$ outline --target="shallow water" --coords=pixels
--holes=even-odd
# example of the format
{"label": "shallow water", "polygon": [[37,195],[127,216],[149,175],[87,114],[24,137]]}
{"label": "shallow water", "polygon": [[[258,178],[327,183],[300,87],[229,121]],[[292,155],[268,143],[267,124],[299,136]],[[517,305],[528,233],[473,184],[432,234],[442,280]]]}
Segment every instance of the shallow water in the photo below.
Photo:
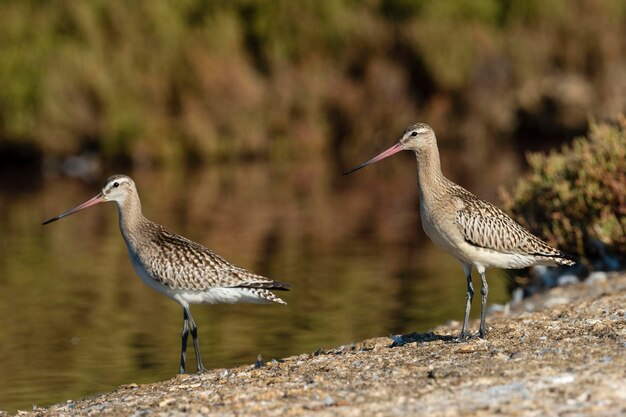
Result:
{"label": "shallow water", "polygon": [[[422,331],[448,320],[462,318],[465,293],[464,278],[459,263],[432,245],[421,231],[413,158],[403,157],[391,164],[372,167],[344,178],[337,167],[316,160],[284,166],[259,162],[216,166],[196,171],[167,172],[157,171],[130,173],[137,183],[145,215],[174,231],[203,244],[235,264],[272,278],[293,283],[293,291],[279,294],[289,305],[239,305],[193,306],[205,367],[214,368],[253,363],[259,353],[267,360],[394,333]],[[103,204],[44,227],[40,222],[84,201],[99,192],[100,183],[89,184],[65,178],[49,179],[30,187],[11,185],[5,177],[0,193],[0,409],[12,411],[107,391],[121,384],[157,381],[174,376],[178,369],[182,312],[177,304],[146,287],[134,274],[118,226],[114,204]],[[460,182],[483,197],[494,200],[494,191],[503,179],[496,175],[480,175]],[[503,303],[508,297],[503,273],[489,270],[490,303]],[[193,370],[193,351],[190,339],[189,362]],[[474,300],[474,317],[479,314],[479,303]]]}

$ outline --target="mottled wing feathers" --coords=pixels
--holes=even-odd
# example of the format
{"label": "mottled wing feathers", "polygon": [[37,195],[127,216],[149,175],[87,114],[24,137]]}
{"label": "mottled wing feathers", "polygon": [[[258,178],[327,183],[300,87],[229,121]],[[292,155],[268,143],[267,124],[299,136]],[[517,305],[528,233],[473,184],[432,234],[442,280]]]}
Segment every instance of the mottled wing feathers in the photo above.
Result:
{"label": "mottled wing feathers", "polygon": [[272,294],[267,290],[288,290],[290,284],[274,281],[233,265],[204,246],[176,234],[170,232],[156,223],[151,223],[151,238],[149,242],[144,244],[149,246],[139,251],[142,255],[142,261],[149,271],[153,278],[162,284],[174,289],[203,290],[218,287],[249,288],[255,291]]}
{"label": "mottled wing feathers", "polygon": [[548,257],[566,257],[566,255],[534,236],[497,207],[476,197],[463,188],[456,186],[452,194],[461,203],[462,208],[457,211],[456,222],[463,237],[466,241],[476,246],[490,249],[505,253],[532,255]]}

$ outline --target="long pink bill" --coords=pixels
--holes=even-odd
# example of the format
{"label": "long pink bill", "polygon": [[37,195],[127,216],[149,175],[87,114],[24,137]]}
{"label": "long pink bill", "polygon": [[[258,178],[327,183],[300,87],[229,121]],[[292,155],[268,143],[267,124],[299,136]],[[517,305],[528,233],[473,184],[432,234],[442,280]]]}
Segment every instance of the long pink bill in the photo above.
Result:
{"label": "long pink bill", "polygon": [[65,212],[54,217],[49,219],[41,224],[44,225],[51,223],[65,217],[75,213],[83,209],[87,208],[105,201],[104,197],[101,192],[99,194],[80,205]]}
{"label": "long pink bill", "polygon": [[363,163],[343,173],[343,175],[347,175],[360,169],[366,166],[379,161],[390,156],[403,150],[403,147],[401,143],[397,143],[388,149],[384,151],[378,155]]}

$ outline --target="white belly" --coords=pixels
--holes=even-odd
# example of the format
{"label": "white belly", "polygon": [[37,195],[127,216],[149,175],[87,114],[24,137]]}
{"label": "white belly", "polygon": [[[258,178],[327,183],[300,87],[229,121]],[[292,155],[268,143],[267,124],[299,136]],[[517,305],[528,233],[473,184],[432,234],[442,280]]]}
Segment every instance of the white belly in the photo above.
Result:
{"label": "white belly", "polygon": [[467,244],[467,248],[462,252],[468,263],[472,264],[478,268],[482,267],[486,269],[494,267],[505,269],[519,269],[528,267],[539,263],[536,256],[530,255],[498,252],[494,250],[483,248],[478,248]]}

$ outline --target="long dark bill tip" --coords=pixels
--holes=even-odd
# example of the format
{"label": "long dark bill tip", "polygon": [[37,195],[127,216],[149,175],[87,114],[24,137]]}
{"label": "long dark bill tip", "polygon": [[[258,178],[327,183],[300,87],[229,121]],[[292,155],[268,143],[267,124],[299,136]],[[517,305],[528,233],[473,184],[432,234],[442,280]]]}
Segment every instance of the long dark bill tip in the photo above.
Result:
{"label": "long dark bill tip", "polygon": [[43,222],[42,225],[46,225],[61,219],[77,212],[83,209],[87,208],[105,201],[101,192],[99,194],[82,204],[78,206],[49,219]]}
{"label": "long dark bill tip", "polygon": [[51,218],[43,222],[42,221],[42,225],[46,225],[60,219],[61,217],[62,216],[57,216],[52,218]]}
{"label": "long dark bill tip", "polygon": [[346,171],[343,172],[342,175],[348,175],[352,173],[361,169],[370,164],[370,163],[371,162],[367,161],[363,163]]}
{"label": "long dark bill tip", "polygon": [[369,165],[373,163],[377,162],[403,150],[402,143],[397,143],[388,149],[384,151],[378,155],[363,163],[358,165],[350,170],[343,172],[343,175],[348,175]]}
{"label": "long dark bill tip", "polygon": [[[69,214],[60,214],[43,222],[42,225],[46,225],[61,219],[69,215]],[[69,213],[71,214],[73,213]]]}

